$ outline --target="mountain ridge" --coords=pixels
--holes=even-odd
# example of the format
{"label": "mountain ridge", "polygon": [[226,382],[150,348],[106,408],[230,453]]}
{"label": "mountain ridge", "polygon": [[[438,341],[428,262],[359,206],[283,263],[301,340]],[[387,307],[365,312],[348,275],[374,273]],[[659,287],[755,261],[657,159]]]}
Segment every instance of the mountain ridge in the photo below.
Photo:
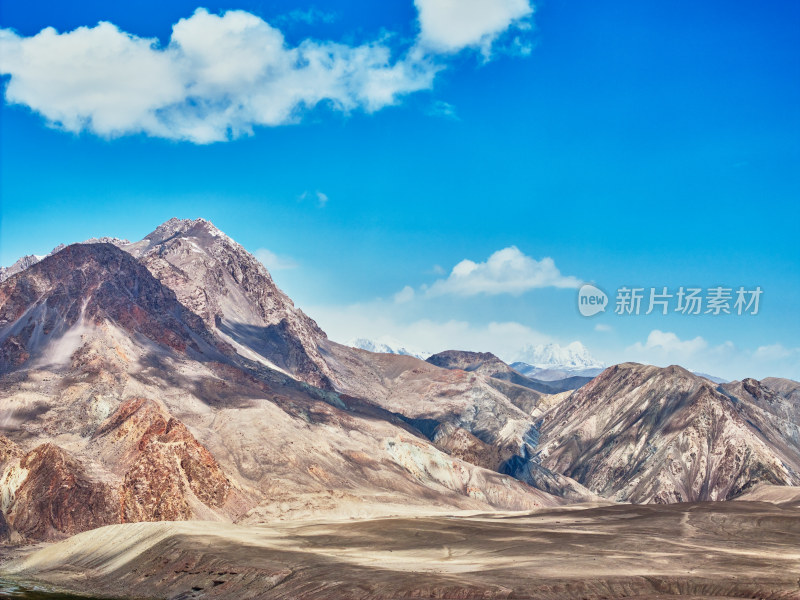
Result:
{"label": "mountain ridge", "polygon": [[[735,497],[762,483],[797,484],[800,456],[795,420],[799,383],[779,379],[747,380],[718,386],[675,365],[666,369],[628,363],[610,367],[575,392],[543,393],[523,384],[531,381],[490,353],[444,352],[426,361],[410,356],[369,352],[334,342],[275,285],[265,266],[208,221],[171,219],[140,241],[109,240],[71,245],[0,281],[0,503],[2,538],[53,539],[103,524],[141,520],[209,518],[247,524],[318,515],[380,515],[424,506],[426,510],[523,510],[588,501],[674,502]],[[71,484],[84,491],[74,501],[60,495],[56,506],[40,502],[47,488]]]}

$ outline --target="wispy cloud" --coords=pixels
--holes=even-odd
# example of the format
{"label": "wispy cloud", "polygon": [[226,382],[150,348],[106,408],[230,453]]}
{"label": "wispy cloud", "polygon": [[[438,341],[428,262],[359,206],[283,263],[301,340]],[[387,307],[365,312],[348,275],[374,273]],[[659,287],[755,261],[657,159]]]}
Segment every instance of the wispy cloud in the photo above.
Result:
{"label": "wispy cloud", "polygon": [[453,105],[444,101],[435,101],[428,110],[428,115],[436,117],[440,117],[457,121],[459,118]]}
{"label": "wispy cloud", "polygon": [[336,21],[337,17],[336,13],[324,11],[313,6],[306,9],[296,9],[279,17],[275,20],[277,23],[286,22],[299,22],[311,25],[317,23],[324,23],[328,24]]}
{"label": "wispy cloud", "polygon": [[393,298],[396,303],[404,303],[409,302],[414,299],[415,295],[415,291],[412,287],[407,285],[401,290],[395,294]]}
{"label": "wispy cloud", "polygon": [[[404,95],[431,88],[448,55],[468,47],[478,48],[486,55],[497,36],[531,14],[527,0],[417,0],[420,25],[419,38],[405,47],[398,47],[399,36],[385,36],[377,41],[355,45],[307,38],[294,47],[288,45],[281,31],[255,15],[236,9],[217,15],[201,9],[174,24],[168,45],[162,47],[156,39],[138,37],[106,22],[64,33],[48,28],[27,38],[9,29],[0,29],[0,74],[10,75],[4,92],[7,103],[23,105],[42,115],[50,125],[71,132],[87,131],[105,137],[142,133],[151,136],[204,144],[252,134],[255,126],[275,126],[298,122],[306,112],[320,105],[345,113],[357,110],[374,112],[399,102]],[[313,9],[293,15],[308,22],[329,17]]]}
{"label": "wispy cloud", "polygon": [[693,370],[733,379],[748,377],[762,378],[767,376],[800,377],[800,348],[790,348],[778,343],[758,347],[754,350],[738,347],[731,341],[713,344],[701,336],[685,339],[681,339],[675,332],[667,332],[655,329],[650,332],[645,342],[637,342],[627,348],[616,360],[630,360],[662,366],[677,364]]}
{"label": "wispy cloud", "polygon": [[270,271],[290,269],[296,268],[298,265],[296,261],[290,257],[283,255],[279,255],[265,248],[260,248],[254,252],[254,256]]}
{"label": "wispy cloud", "polygon": [[426,290],[426,295],[433,296],[448,294],[463,296],[508,294],[518,295],[535,288],[555,287],[560,288],[574,288],[580,286],[580,280],[574,277],[562,275],[551,257],[547,257],[538,261],[522,253],[515,245],[495,252],[484,262],[476,262],[466,259],[456,264],[447,278],[437,280]]}
{"label": "wispy cloud", "polygon": [[343,306],[314,306],[302,307],[305,312],[311,314],[331,339],[344,343],[354,338],[363,338],[375,340],[390,338],[402,341],[404,345],[424,351],[434,353],[449,349],[493,352],[504,360],[512,360],[524,345],[552,342],[553,338],[518,322],[510,321],[498,321],[487,323],[476,323],[455,319],[449,320],[419,319],[403,317],[395,308],[399,308],[396,303],[376,301]]}
{"label": "wispy cloud", "polygon": [[329,201],[329,196],[325,193],[318,190],[313,192],[307,190],[301,193],[297,198],[298,202],[302,202],[308,199],[315,200],[317,204],[320,208],[324,208]]}
{"label": "wispy cloud", "polygon": [[628,349],[636,354],[652,353],[659,353],[665,356],[673,355],[677,357],[681,357],[685,360],[698,352],[705,350],[708,346],[707,340],[699,336],[689,340],[681,340],[675,333],[656,330],[652,330],[649,335],[645,343],[637,342]]}

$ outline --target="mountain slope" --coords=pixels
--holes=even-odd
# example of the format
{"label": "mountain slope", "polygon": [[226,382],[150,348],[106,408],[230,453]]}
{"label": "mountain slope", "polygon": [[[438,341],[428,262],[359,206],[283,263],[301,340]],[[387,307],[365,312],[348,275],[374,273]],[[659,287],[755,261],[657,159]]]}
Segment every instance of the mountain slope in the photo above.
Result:
{"label": "mountain slope", "polygon": [[65,363],[80,345],[82,336],[108,321],[130,334],[181,352],[218,354],[222,348],[211,336],[198,317],[178,302],[174,294],[157,280],[137,261],[111,244],[76,244],[48,257],[5,281],[0,288],[0,372],[23,364],[30,360],[36,365]]}
{"label": "mountain slope", "polygon": [[486,376],[505,381],[543,393],[548,394],[557,393],[561,390],[524,376],[505,363],[492,353],[486,352],[482,353],[466,351],[448,350],[428,357],[427,362],[443,368],[452,369],[459,369],[471,372],[479,373]]}
{"label": "mountain slope", "polygon": [[794,455],[789,463],[743,417],[728,397],[717,391],[712,383],[675,366],[664,369],[630,363],[609,367],[599,376],[551,410],[538,423],[537,457],[545,467],[573,478],[593,491],[612,499],[636,502],[671,502],[730,499],[759,483],[790,485],[800,481]]}
{"label": "mountain slope", "polygon": [[320,341],[326,337],[315,322],[294,306],[292,302],[275,284],[264,266],[238,244],[204,219],[190,220],[170,219],[141,241],[121,247],[138,259],[165,285],[173,291],[181,303],[203,319],[207,326],[249,358],[280,369],[314,386],[332,389],[331,372],[317,350]]}
{"label": "mountain slope", "polygon": [[[252,265],[228,264],[222,292],[213,288],[194,313],[132,253],[109,243],[70,246],[0,283],[0,504],[5,538],[52,539],[106,523],[171,519],[205,519],[252,523],[328,513],[340,515],[373,515],[394,512],[512,509],[525,510],[564,502],[496,471],[474,465],[436,445],[411,424],[366,397],[353,397],[314,387],[270,366],[216,325],[230,317],[225,295],[244,295],[227,277],[264,285],[234,307],[266,310],[269,301],[285,321],[304,319],[256,273],[244,275]],[[223,262],[196,251],[201,268],[189,260],[180,268],[212,277]],[[141,257],[163,267],[167,281],[181,274],[146,251]],[[179,244],[180,232],[166,254],[191,244],[193,236]],[[311,323],[286,323],[286,331],[301,331]],[[212,252],[222,256],[231,249],[228,244]],[[52,495],[46,490],[65,489],[65,495]],[[185,295],[190,291],[172,282]]]}
{"label": "mountain slope", "polygon": [[768,445],[788,465],[796,472],[800,473],[800,383],[785,379],[767,378],[761,381],[751,379],[720,385],[718,389],[731,398],[737,411],[754,430],[761,440]]}
{"label": "mountain slope", "polygon": [[413,357],[370,353],[327,341],[323,347],[324,353],[345,393],[368,398],[385,409],[396,413],[444,450],[465,457],[480,457],[478,464],[498,470],[548,493],[574,500],[593,500],[596,496],[570,478],[552,472],[531,460],[530,443],[536,417],[543,412],[536,407],[548,397],[533,390],[479,373],[441,368]]}

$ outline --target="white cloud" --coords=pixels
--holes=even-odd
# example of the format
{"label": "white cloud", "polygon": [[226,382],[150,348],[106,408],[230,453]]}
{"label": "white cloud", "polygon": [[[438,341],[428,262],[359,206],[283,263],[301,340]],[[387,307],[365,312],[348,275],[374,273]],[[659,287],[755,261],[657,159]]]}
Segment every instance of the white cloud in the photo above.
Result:
{"label": "white cloud", "polygon": [[318,191],[317,190],[316,194],[318,202],[320,207],[324,207],[326,206],[329,199],[328,195],[322,192]]}
{"label": "white cloud", "polygon": [[397,102],[401,95],[430,88],[439,66],[421,55],[412,60],[392,60],[390,48],[378,42],[354,46],[306,39],[296,47],[287,46],[282,32],[250,13],[230,10],[219,17],[199,8],[193,15],[174,24],[170,43],[162,49],[157,41],[125,33],[109,22],[60,34],[50,27],[31,37],[21,37],[7,29],[0,30],[0,72],[11,76],[6,89],[7,102],[25,105],[44,116],[53,125],[72,132],[88,131],[108,137],[141,132],[154,136],[206,144],[251,133],[254,125],[273,126],[297,121],[302,112],[325,102],[337,111],[375,111]]}
{"label": "white cloud", "polygon": [[513,26],[525,29],[529,27],[527,20],[534,12],[529,0],[414,0],[419,14],[420,32],[419,41],[422,46],[437,52],[457,52],[467,47],[479,48],[486,57],[490,54],[492,44],[501,34]]}
{"label": "white cloud", "polygon": [[401,291],[397,292],[394,296],[394,301],[397,303],[405,303],[411,301],[415,296],[415,292],[412,287],[407,285]]}
{"label": "white cloud", "polygon": [[729,340],[716,345],[711,345],[701,336],[685,340],[680,339],[675,333],[652,330],[644,343],[638,342],[629,347],[612,361],[629,360],[663,366],[677,364],[694,371],[706,373],[732,380],[753,377],[759,379],[770,376],[800,379],[800,348],[788,348],[779,343],[761,346],[754,350],[739,348]]}
{"label": "white cloud", "polygon": [[[175,24],[168,44],[162,47],[157,40],[129,34],[106,22],[61,33],[50,27],[26,38],[8,29],[0,29],[0,74],[9,75],[5,95],[7,103],[23,105],[42,115],[53,126],[74,133],[86,131],[105,137],[142,133],[151,136],[204,144],[251,134],[255,126],[275,126],[298,122],[305,112],[321,105],[346,113],[356,110],[373,112],[398,103],[404,95],[432,88],[436,74],[445,67],[438,52],[450,53],[466,46],[481,47],[486,54],[496,36],[532,13],[526,0],[419,0],[421,35],[412,47],[398,48],[397,37],[389,35],[379,41],[357,45],[308,39],[289,47],[282,32],[257,16],[237,9],[216,16],[201,8]],[[310,21],[322,18],[318,10],[295,14],[293,18]]]}
{"label": "white cloud", "polygon": [[754,358],[761,360],[780,360],[794,357],[796,358],[800,358],[800,348],[788,348],[779,343],[776,344],[761,346],[757,348],[754,354]]}
{"label": "white cloud", "polygon": [[595,325],[594,330],[598,332],[609,332],[613,331],[613,327],[609,325],[601,323],[599,323]]}
{"label": "white cloud", "polygon": [[254,251],[254,256],[270,271],[282,270],[295,268],[298,266],[295,260],[287,256],[275,254],[276,253],[264,248]]}
{"label": "white cloud", "polygon": [[518,295],[531,289],[547,287],[574,288],[580,286],[580,281],[574,277],[561,275],[552,258],[547,257],[538,261],[522,253],[518,248],[512,246],[493,253],[486,262],[478,263],[465,259],[458,263],[447,278],[438,280],[426,290],[427,295],[432,296],[447,294],[470,296],[481,294],[493,295],[502,294]]}
{"label": "white cloud", "polygon": [[708,343],[702,337],[698,336],[690,340],[681,340],[675,333],[669,332],[663,332],[659,330],[652,330],[648,336],[645,344],[638,342],[631,346],[628,350],[637,353],[657,352],[666,355],[674,355],[685,358],[691,356],[700,351],[704,350],[708,347]]}

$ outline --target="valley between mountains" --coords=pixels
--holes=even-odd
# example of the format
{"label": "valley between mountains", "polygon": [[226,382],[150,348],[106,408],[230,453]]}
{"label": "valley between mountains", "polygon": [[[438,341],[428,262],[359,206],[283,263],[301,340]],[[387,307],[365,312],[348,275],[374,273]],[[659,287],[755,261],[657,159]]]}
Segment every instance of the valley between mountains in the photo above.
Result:
{"label": "valley between mountains", "polygon": [[800,382],[775,378],[718,383],[677,366],[665,368],[629,363],[560,378],[508,365],[492,354],[451,350],[427,357],[375,352],[336,343],[278,287],[260,262],[208,221],[171,219],[138,242],[102,238],[58,248],[46,257],[30,256],[0,273],[0,578],[114,598],[630,598],[695,597],[800,598]]}

